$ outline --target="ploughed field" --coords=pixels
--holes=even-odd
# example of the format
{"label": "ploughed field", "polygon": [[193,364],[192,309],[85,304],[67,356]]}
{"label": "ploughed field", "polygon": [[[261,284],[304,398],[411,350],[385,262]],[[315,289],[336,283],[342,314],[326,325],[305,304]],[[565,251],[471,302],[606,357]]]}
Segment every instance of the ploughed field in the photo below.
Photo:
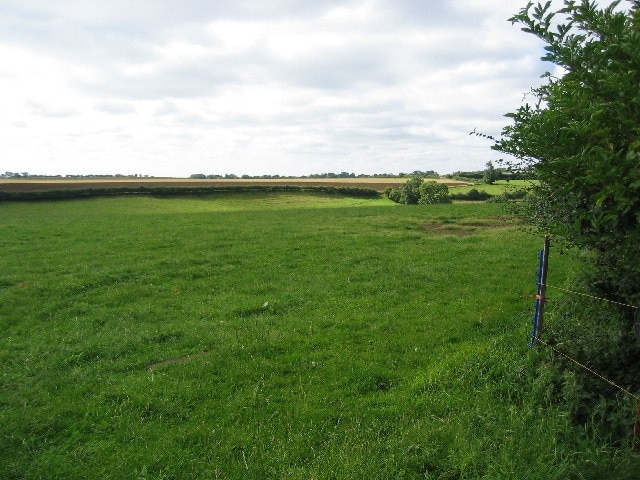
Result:
{"label": "ploughed field", "polygon": [[[389,186],[396,187],[406,182],[408,178],[361,178],[347,179],[343,178],[311,179],[296,178],[286,179],[203,179],[199,180],[171,178],[128,178],[124,179],[55,179],[0,179],[0,191],[12,192],[96,188],[143,187],[158,187],[162,186],[177,187],[204,187],[245,186],[258,185],[262,186],[277,185],[284,185],[308,187],[313,186],[354,187],[370,188],[381,192]],[[446,179],[448,180],[436,180],[451,186],[467,185],[469,183]]]}

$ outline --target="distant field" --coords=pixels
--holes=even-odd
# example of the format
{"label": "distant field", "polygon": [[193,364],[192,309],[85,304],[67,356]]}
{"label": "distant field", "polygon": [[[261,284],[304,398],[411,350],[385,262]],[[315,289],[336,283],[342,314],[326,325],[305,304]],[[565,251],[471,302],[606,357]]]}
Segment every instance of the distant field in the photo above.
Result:
{"label": "distant field", "polygon": [[[199,186],[210,186],[261,185],[324,186],[331,186],[362,187],[371,188],[381,192],[388,186],[397,186],[406,182],[408,178],[352,178],[304,179],[205,179],[200,180],[168,178],[120,178],[112,179],[0,179],[0,190],[7,191],[26,191],[95,188],[146,186],[182,186],[186,187]],[[453,180],[443,179],[437,181],[453,186],[469,185],[468,183]]]}
{"label": "distant field", "polygon": [[508,181],[504,180],[500,180],[491,185],[487,184],[468,184],[450,185],[449,193],[454,194],[463,193],[468,193],[472,188],[482,192],[483,191],[491,195],[499,195],[506,192],[530,188],[534,183],[534,181],[528,180],[512,180]]}
{"label": "distant field", "polygon": [[[403,207],[381,197],[372,199],[305,193],[247,193],[165,198],[142,196],[34,203],[20,202],[0,204],[0,331],[0,478],[13,479],[327,479],[471,479],[632,478],[638,467],[595,442],[587,443],[558,406],[539,407],[545,381],[531,367],[545,352],[527,349],[539,239],[505,220],[500,205],[476,203]],[[573,267],[573,257],[552,252],[550,282],[562,283]]]}

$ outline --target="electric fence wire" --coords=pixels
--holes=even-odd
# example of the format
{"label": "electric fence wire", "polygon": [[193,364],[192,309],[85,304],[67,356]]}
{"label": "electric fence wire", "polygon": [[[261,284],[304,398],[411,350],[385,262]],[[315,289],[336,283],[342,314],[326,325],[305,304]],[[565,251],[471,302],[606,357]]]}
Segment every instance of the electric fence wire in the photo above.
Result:
{"label": "electric fence wire", "polygon": [[607,302],[634,309],[638,309],[638,307],[633,305],[628,304],[600,297],[585,293],[575,291],[561,287],[554,286],[546,284],[544,284],[545,287],[563,291],[567,293],[583,296]]}
{"label": "electric fence wire", "polygon": [[640,403],[640,397],[634,394],[598,373],[589,367],[578,361],[570,356],[559,350],[552,345],[539,338],[538,337],[538,341],[558,354],[569,360],[604,381],[627,395],[639,401]]}
{"label": "electric fence wire", "polygon": [[[539,335],[535,335],[535,342],[539,342],[553,351],[577,365],[627,395],[638,401],[635,412],[635,417],[633,427],[632,451],[636,449],[637,439],[640,434],[640,396],[634,394],[617,384],[565,353],[540,338]],[[538,283],[538,287],[542,286],[566,292],[572,294],[591,298],[638,310],[637,306],[623,303],[581,292],[574,291],[569,289],[554,286],[543,283]],[[538,300],[544,300],[547,298],[543,297]]]}
{"label": "electric fence wire", "polygon": [[628,396],[633,398],[638,401],[635,411],[635,414],[633,426],[633,432],[631,449],[635,451],[636,449],[638,436],[640,435],[640,396],[634,394],[617,384],[580,362],[541,339],[537,337],[536,341],[551,349],[551,350],[572,362],[578,366],[584,369],[605,382],[619,390]]}

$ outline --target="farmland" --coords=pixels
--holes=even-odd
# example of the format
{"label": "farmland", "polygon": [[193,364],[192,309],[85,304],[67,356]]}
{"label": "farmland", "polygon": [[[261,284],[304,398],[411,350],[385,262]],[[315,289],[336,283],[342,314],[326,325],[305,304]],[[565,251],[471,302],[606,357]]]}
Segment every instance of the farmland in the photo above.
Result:
{"label": "farmland", "polygon": [[[0,191],[10,192],[94,188],[147,187],[216,187],[249,186],[257,185],[264,186],[282,186],[286,185],[299,186],[311,186],[357,187],[370,188],[382,191],[389,186],[395,187],[407,181],[407,178],[327,178],[323,179],[311,178],[254,179],[204,179],[200,180],[172,178],[138,178],[106,179],[56,179],[44,178],[42,179],[0,179]],[[461,186],[468,185],[468,183],[454,180],[438,180],[451,186]]]}
{"label": "farmland", "polygon": [[[534,367],[548,354],[527,347],[539,239],[505,219],[500,205],[475,203],[402,207],[385,199],[302,193],[248,193],[209,196],[158,198],[144,195],[67,201],[0,204],[0,324],[3,334],[0,338],[0,479],[148,478],[295,479],[379,479],[402,478],[467,479],[634,478],[639,460],[628,452],[615,451],[570,425],[561,405],[543,405],[547,386]],[[574,274],[575,258],[552,252],[550,282],[561,284]]]}

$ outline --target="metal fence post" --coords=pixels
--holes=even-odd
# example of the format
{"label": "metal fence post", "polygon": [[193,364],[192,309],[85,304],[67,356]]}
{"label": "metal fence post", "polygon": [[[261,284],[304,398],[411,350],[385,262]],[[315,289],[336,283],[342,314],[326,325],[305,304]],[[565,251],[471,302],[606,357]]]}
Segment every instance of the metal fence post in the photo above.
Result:
{"label": "metal fence post", "polygon": [[532,324],[533,328],[531,334],[531,340],[529,344],[530,347],[535,346],[542,332],[543,327],[544,313],[545,297],[547,277],[549,251],[550,241],[549,236],[545,236],[544,245],[543,250],[538,253],[539,261],[539,265],[537,279],[537,290],[536,299],[534,303],[534,315],[532,319]]}

